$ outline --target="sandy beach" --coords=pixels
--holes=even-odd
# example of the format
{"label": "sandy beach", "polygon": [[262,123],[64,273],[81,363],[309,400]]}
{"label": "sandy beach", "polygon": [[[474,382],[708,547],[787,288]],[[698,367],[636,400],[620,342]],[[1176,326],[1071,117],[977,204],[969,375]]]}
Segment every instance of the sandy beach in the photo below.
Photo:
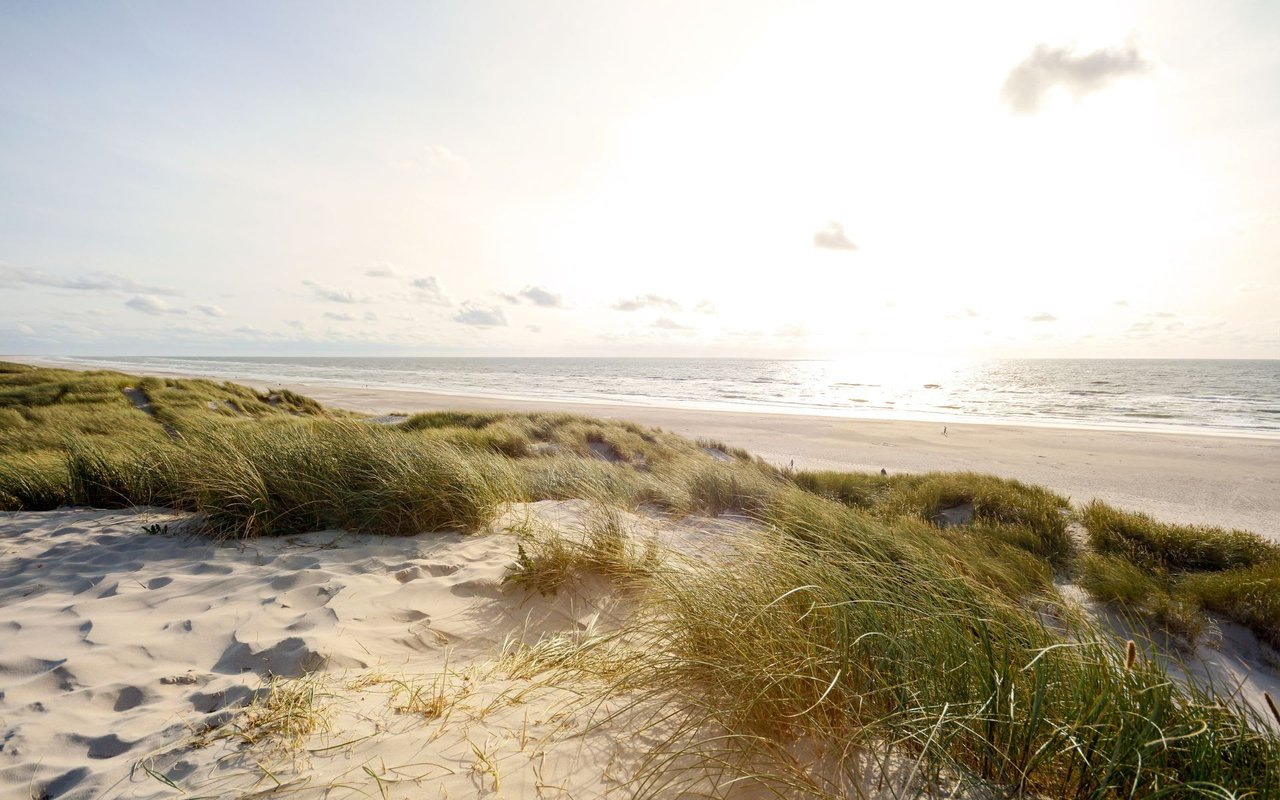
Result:
{"label": "sandy beach", "polygon": [[450,409],[542,411],[566,411],[657,426],[691,438],[711,438],[746,449],[774,463],[806,469],[906,472],[971,471],[995,474],[1050,487],[1080,504],[1095,498],[1172,522],[1222,526],[1250,530],[1280,541],[1280,439],[986,424],[949,424],[944,437],[941,423],[615,405],[571,404],[300,384],[286,386],[332,406],[374,414],[409,413]]}

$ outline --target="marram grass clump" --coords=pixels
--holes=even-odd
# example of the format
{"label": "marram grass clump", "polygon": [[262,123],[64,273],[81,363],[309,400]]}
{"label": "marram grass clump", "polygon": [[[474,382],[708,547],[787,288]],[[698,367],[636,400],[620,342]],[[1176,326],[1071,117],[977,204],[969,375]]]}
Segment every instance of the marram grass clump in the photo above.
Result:
{"label": "marram grass clump", "polygon": [[1168,524],[1160,522],[1144,514],[1121,511],[1099,501],[1093,501],[1083,509],[1082,520],[1094,549],[1099,552],[1120,556],[1147,569],[1163,569],[1177,572],[1216,571],[1255,566],[1280,560],[1280,547],[1253,533],[1212,527]]}
{"label": "marram grass clump", "polygon": [[[1118,641],[1056,600],[1046,586],[1038,590],[1037,613],[997,581],[955,570],[954,556],[931,545],[922,528],[906,529],[810,495],[795,494],[772,513],[769,531],[740,543],[735,558],[687,558],[667,553],[639,583],[644,605],[632,626],[610,637],[577,637],[524,650],[520,667],[527,675],[538,652],[547,653],[543,668],[576,686],[598,685],[600,695],[655,703],[673,724],[636,782],[645,786],[679,786],[673,770],[683,757],[724,769],[724,781],[752,781],[787,796],[841,797],[868,783],[867,770],[878,763],[911,765],[907,797],[929,786],[963,786],[984,796],[1085,797],[1194,796],[1207,786],[1229,787],[1240,796],[1272,797],[1280,791],[1280,743],[1257,712],[1192,684],[1177,683],[1133,642]],[[797,759],[797,751],[826,755]]]}
{"label": "marram grass clump", "polygon": [[235,536],[273,535],[331,528],[396,535],[451,528],[475,529],[484,526],[513,494],[516,480],[509,463],[501,457],[466,451],[447,441],[412,436],[359,422],[321,421],[224,429],[215,428],[191,435],[186,466],[193,478],[184,482],[184,497],[204,514],[207,527],[218,533]]}
{"label": "marram grass clump", "polygon": [[1077,568],[1079,582],[1093,597],[1149,619],[1166,630],[1194,643],[1204,627],[1206,610],[1243,625],[1272,647],[1280,647],[1280,547],[1252,533],[1211,527],[1176,525],[1160,522],[1144,514],[1121,511],[1096,500],[1084,508],[1082,518],[1095,552],[1081,559]]}
{"label": "marram grass clump", "polygon": [[802,489],[885,518],[908,516],[934,523],[943,510],[966,506],[971,508],[973,517],[991,536],[1045,559],[1058,568],[1064,567],[1072,555],[1073,546],[1067,531],[1071,507],[1067,499],[1045,489],[1012,480],[974,473],[941,473],[886,475],[870,473],[824,472],[799,472],[791,479]]}

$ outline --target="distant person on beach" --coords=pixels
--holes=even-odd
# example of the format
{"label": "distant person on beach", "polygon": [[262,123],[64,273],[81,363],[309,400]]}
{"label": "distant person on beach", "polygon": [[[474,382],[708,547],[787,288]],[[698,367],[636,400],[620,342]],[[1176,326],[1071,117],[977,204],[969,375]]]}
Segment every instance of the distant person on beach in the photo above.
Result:
{"label": "distant person on beach", "polygon": [[947,426],[944,425],[944,427],[942,433],[943,436],[948,436]]}

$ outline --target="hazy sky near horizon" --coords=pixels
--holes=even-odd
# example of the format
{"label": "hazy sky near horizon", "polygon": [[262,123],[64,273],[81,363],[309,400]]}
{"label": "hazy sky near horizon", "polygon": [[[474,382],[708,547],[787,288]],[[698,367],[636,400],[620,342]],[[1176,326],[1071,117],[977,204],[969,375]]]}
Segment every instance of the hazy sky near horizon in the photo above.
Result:
{"label": "hazy sky near horizon", "polygon": [[350,3],[0,2],[0,354],[381,354],[556,355],[1280,357],[1280,2],[750,3],[746,2]]}

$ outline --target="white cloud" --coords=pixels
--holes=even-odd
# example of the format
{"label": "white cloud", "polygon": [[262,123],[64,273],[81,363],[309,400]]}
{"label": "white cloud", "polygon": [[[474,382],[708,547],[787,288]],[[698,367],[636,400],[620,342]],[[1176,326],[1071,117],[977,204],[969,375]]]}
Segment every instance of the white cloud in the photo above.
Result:
{"label": "white cloud", "polygon": [[717,310],[715,305],[710,300],[701,300],[694,308],[695,313],[709,314],[715,314]]}
{"label": "white cloud", "polygon": [[392,264],[383,262],[372,266],[365,270],[364,274],[369,277],[399,279],[406,277],[404,272]]}
{"label": "white cloud", "polygon": [[227,316],[225,310],[216,305],[196,305],[195,308],[204,314],[211,317],[223,317]]}
{"label": "white cloud", "polygon": [[848,238],[841,224],[835,221],[829,221],[825,227],[815,233],[813,239],[814,245],[819,248],[826,249],[848,251],[853,251],[858,249],[857,245]]}
{"label": "white cloud", "polygon": [[423,171],[448,174],[464,177],[470,173],[471,169],[469,162],[461,156],[447,147],[440,145],[426,145],[421,158],[409,158],[390,161],[390,165],[397,168],[412,171]]}
{"label": "white cloud", "polygon": [[805,326],[794,323],[790,323],[779,327],[773,332],[775,337],[791,339],[798,339],[807,338],[810,334],[808,330]]}
{"label": "white cloud", "polygon": [[689,327],[667,317],[663,316],[652,323],[650,327],[658,329],[678,331],[684,331],[693,330]]}
{"label": "white cloud", "polygon": [[341,312],[332,312],[326,311],[323,316],[328,319],[345,322],[350,322],[362,320],[365,321],[376,321],[380,318],[374,311],[367,311],[358,317],[352,314]]}
{"label": "white cloud", "polygon": [[351,291],[329,287],[309,280],[304,280],[303,284],[312,290],[315,296],[326,301],[347,304],[352,304],[368,302],[368,297]]}
{"label": "white cloud", "polygon": [[187,313],[182,309],[173,308],[159,298],[148,294],[140,294],[133,297],[123,304],[128,308],[151,315],[172,314],[180,315]]}
{"label": "white cloud", "polygon": [[1071,47],[1053,47],[1042,44],[1036,46],[1030,55],[1010,71],[1002,88],[1002,97],[1012,111],[1019,114],[1031,114],[1038,111],[1045,95],[1054,88],[1060,86],[1069,90],[1078,100],[1087,94],[1101,90],[1118,78],[1141,74],[1150,70],[1151,66],[1131,43],[1119,48],[1108,48],[1077,54]]}
{"label": "white cloud", "polygon": [[1052,314],[1047,312],[1041,312],[1041,313],[1028,317],[1028,320],[1032,322],[1050,322],[1057,321],[1057,317]]}
{"label": "white cloud", "polygon": [[471,166],[464,158],[448,148],[440,145],[427,145],[425,149],[426,153],[425,160],[428,166],[444,167],[461,172],[468,172]]}
{"label": "white cloud", "polygon": [[630,312],[646,308],[663,308],[677,311],[681,309],[680,304],[673,299],[653,294],[648,294],[627,299],[621,299],[610,306],[614,310]]}
{"label": "white cloud", "polygon": [[39,270],[20,268],[5,264],[0,264],[0,286],[37,286],[76,291],[110,291],[167,296],[178,296],[178,292],[165,288],[141,284],[129,278],[112,273],[102,272],[93,272],[83,276],[69,277],[55,275]]}
{"label": "white cloud", "polygon": [[410,284],[418,292],[414,299],[418,302],[434,305],[448,306],[452,305],[452,301],[444,294],[435,276],[423,276],[412,280]]}
{"label": "white cloud", "polygon": [[563,304],[561,296],[553,293],[539,286],[527,286],[519,292],[519,296],[529,300],[536,305],[543,307],[563,308]]}
{"label": "white cloud", "polygon": [[499,327],[508,325],[505,316],[500,308],[476,306],[466,301],[459,313],[453,317],[454,321],[462,324],[480,327]]}

